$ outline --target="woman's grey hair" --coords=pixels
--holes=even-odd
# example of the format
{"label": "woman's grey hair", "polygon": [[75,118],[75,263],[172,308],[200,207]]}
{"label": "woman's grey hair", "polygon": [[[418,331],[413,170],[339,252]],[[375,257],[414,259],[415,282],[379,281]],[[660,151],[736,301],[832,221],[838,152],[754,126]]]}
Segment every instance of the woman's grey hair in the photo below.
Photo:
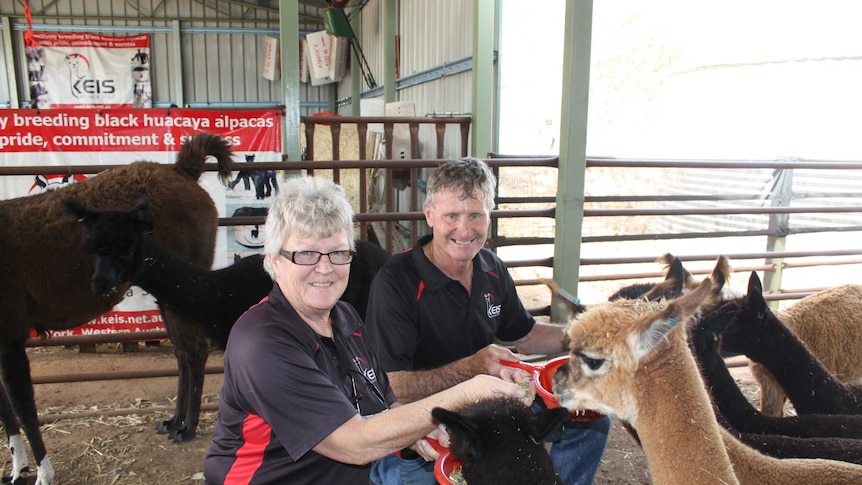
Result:
{"label": "woman's grey hair", "polygon": [[429,206],[433,205],[433,200],[436,194],[442,191],[456,190],[461,192],[461,198],[477,197],[485,201],[489,210],[494,209],[495,201],[496,178],[491,170],[483,160],[473,157],[447,160],[437,167],[428,178],[426,186],[426,196],[424,204]]}
{"label": "woman's grey hair", "polygon": [[[343,233],[348,236],[350,250],[354,250],[353,223],[354,212],[343,188],[328,180],[311,176],[293,177],[282,184],[279,192],[268,211],[265,226],[265,243],[264,250],[267,255],[277,257],[282,246],[289,236],[294,235],[300,238],[324,238]],[[269,258],[264,258],[264,269],[275,280],[275,273]]]}

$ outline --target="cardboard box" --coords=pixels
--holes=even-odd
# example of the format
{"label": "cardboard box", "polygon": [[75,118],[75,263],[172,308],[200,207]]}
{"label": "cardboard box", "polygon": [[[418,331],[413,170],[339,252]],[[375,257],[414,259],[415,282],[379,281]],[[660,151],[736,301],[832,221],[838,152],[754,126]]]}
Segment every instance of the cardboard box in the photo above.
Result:
{"label": "cardboard box", "polygon": [[334,35],[330,37],[331,45],[330,53],[331,57],[329,76],[333,81],[341,81],[347,73],[349,67],[351,40],[346,37],[339,37]]}
{"label": "cardboard box", "polygon": [[312,86],[316,86],[330,83],[335,81],[329,76],[331,61],[331,37],[325,30],[307,34],[306,37],[308,49],[307,51],[310,69],[309,74]]}
{"label": "cardboard box", "polygon": [[271,81],[275,81],[280,79],[280,62],[279,37],[267,36],[264,38],[263,53],[261,72],[262,77]]}
{"label": "cardboard box", "polygon": [[300,54],[299,58],[300,66],[300,82],[305,83],[309,82],[309,68],[307,40],[303,37],[300,41]]}

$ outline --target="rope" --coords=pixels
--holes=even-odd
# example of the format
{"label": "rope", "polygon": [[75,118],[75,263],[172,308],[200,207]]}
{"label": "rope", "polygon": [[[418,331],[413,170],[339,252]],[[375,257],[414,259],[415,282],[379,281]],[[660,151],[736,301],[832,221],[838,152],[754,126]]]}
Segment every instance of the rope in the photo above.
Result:
{"label": "rope", "polygon": [[24,0],[25,15],[28,26],[28,30],[24,32],[23,36],[25,47],[35,47],[36,43],[33,38],[32,17],[32,12],[30,7],[29,0]]}

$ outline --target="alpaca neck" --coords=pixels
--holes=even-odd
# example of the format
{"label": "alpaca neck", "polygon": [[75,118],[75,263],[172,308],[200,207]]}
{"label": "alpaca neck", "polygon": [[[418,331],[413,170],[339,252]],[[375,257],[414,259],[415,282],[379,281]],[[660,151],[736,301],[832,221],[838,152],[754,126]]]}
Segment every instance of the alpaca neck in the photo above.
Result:
{"label": "alpaca neck", "polygon": [[811,354],[805,346],[791,330],[779,321],[780,315],[770,315],[764,328],[768,328],[767,335],[761,335],[759,339],[761,352],[755,356],[748,356],[753,360],[762,364],[771,371],[797,409],[801,413],[817,412],[820,408],[816,405],[811,409],[806,403],[823,400],[838,390],[843,389],[843,385]]}
{"label": "alpaca neck", "polygon": [[[764,417],[750,403],[741,391],[730,373],[717,348],[697,348],[695,352],[701,371],[701,375],[705,383],[705,388],[709,389],[715,406],[724,417],[733,417],[730,424],[740,431],[747,431],[752,421]],[[703,335],[699,335],[694,338],[709,338]]]}
{"label": "alpaca neck", "polygon": [[710,484],[715,483],[728,484],[737,483],[711,405],[695,363],[680,332],[681,328],[670,335],[669,347],[649,362],[642,362],[635,374],[635,385],[638,414],[633,423],[641,441],[654,483],[669,484]]}
{"label": "alpaca neck", "polygon": [[143,263],[142,270],[131,282],[150,293],[158,300],[169,305],[180,302],[198,299],[211,289],[206,285],[201,283],[208,278],[208,271],[174,255],[151,237],[145,236],[142,241],[142,253]]}

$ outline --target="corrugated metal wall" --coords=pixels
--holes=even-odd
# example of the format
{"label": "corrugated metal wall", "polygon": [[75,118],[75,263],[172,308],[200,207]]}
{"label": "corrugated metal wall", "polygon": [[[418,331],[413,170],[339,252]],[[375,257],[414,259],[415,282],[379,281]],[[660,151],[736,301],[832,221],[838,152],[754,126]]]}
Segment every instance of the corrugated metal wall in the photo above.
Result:
{"label": "corrugated metal wall", "polygon": [[[469,0],[401,0],[397,6],[397,33],[399,41],[399,87],[396,91],[396,100],[413,102],[416,116],[424,116],[432,113],[471,114],[472,104],[472,73],[469,69],[449,75],[440,75],[446,66],[460,60],[470,63],[473,46],[473,2]],[[375,79],[382,87],[384,71],[384,16],[382,0],[371,0],[361,9],[359,39],[362,50]],[[432,130],[420,130],[420,156],[433,157],[436,138]],[[460,156],[459,136],[446,136],[446,157]],[[339,86],[339,100],[351,97],[349,79]],[[341,106],[339,114],[350,114],[350,106]],[[369,88],[363,83],[360,89],[366,98]],[[355,57],[351,57],[351,71],[356,70]],[[377,89],[374,97],[383,97],[382,89]]]}
{"label": "corrugated metal wall", "polygon": [[[248,3],[218,1],[207,4],[196,0],[142,0],[132,3],[122,0],[87,2],[67,0],[30,0],[34,29],[41,31],[90,31],[110,35],[151,34],[151,73],[154,107],[167,107],[172,104],[219,108],[284,105],[281,82],[265,80],[259,75],[264,37],[279,34],[278,0],[273,0],[258,7]],[[396,93],[396,101],[411,101],[418,116],[434,113],[470,114],[472,102],[472,76],[469,68],[456,73],[439,74],[443,67],[459,60],[469,63],[472,50],[473,0],[403,0],[397,3],[396,28],[400,44],[400,82],[404,84]],[[23,42],[23,34],[27,27],[23,6],[18,2],[0,2],[0,15],[10,19],[10,34],[16,74],[13,79],[0,73],[0,106],[11,107],[30,107]],[[359,12],[360,44],[374,78],[383,85],[384,50],[383,37],[384,16],[382,0],[369,0]],[[327,102],[351,98],[351,82],[349,76],[336,87],[300,83],[301,115],[309,115],[327,108]],[[437,139],[431,129],[420,132],[420,156],[432,156]],[[459,136],[447,136],[446,156],[459,156]],[[300,4],[300,22],[307,17],[321,18],[321,11],[313,6]],[[321,23],[307,22],[300,25],[301,32],[323,30]],[[18,105],[12,106],[10,88],[17,92]],[[340,114],[350,114],[350,106],[341,106]],[[359,72],[354,55],[350,67]],[[382,97],[381,86],[372,95]],[[347,11],[355,14],[358,3]],[[11,61],[4,56],[1,67]],[[363,82],[361,91],[369,91]]]}
{"label": "corrugated metal wall", "polygon": [[[88,31],[117,36],[144,33],[151,33],[151,73],[154,107],[166,107],[178,101],[176,95],[181,83],[183,103],[196,107],[240,107],[267,106],[284,104],[280,82],[266,80],[259,75],[264,36],[279,34],[278,0],[262,1],[258,7],[250,2],[202,2],[195,0],[104,0],[97,2],[73,0],[30,0],[34,31]],[[5,68],[11,60],[4,56],[0,64],[0,107],[29,107],[29,99],[23,43],[23,34],[27,27],[23,3],[5,0],[0,3],[0,16],[10,19],[19,106],[10,106],[10,83]],[[329,88],[301,84],[300,98],[305,105],[312,106],[329,98]],[[300,22],[307,16],[320,18],[320,10],[313,6],[300,5]],[[300,31],[321,30],[321,24],[302,23]],[[304,109],[303,115],[319,111],[316,107]],[[176,48],[175,29],[179,30],[179,53]],[[176,72],[175,66],[180,66],[181,73]]]}
{"label": "corrugated metal wall", "polygon": [[[110,35],[151,34],[151,73],[154,107],[166,107],[178,101],[181,86],[182,103],[195,107],[246,107],[284,104],[280,82],[267,81],[259,75],[263,40],[266,35],[279,35],[278,0],[272,0],[255,5],[250,2],[183,0],[105,0],[94,2],[71,0],[30,0],[34,29],[42,31],[90,31]],[[437,78],[432,74],[456,60],[469,60],[472,52],[473,0],[402,0],[397,3],[397,31],[400,43],[400,79],[428,72],[430,80],[417,80],[397,91],[397,101],[413,101],[418,116],[430,113],[470,113],[472,101],[472,77],[469,70]],[[29,107],[29,98],[22,36],[27,26],[22,2],[2,1],[0,5],[0,16],[9,18],[16,82],[10,82],[5,68],[12,59],[2,58],[0,64],[0,107]],[[373,75],[382,87],[384,61],[383,28],[384,23],[383,0],[369,0],[359,13],[360,43]],[[328,101],[351,98],[349,75],[336,87],[301,84],[302,115],[309,115],[326,108]],[[300,3],[300,23],[307,17],[322,18],[318,7]],[[323,30],[322,24],[309,21],[300,25],[301,32]],[[12,106],[9,92],[13,85],[18,95],[18,106]],[[349,13],[361,4],[358,0],[347,7]],[[349,107],[340,107],[339,112],[349,115]],[[422,146],[431,143],[423,133]],[[359,70],[352,55],[352,69]],[[363,82],[361,91],[369,90]]]}

